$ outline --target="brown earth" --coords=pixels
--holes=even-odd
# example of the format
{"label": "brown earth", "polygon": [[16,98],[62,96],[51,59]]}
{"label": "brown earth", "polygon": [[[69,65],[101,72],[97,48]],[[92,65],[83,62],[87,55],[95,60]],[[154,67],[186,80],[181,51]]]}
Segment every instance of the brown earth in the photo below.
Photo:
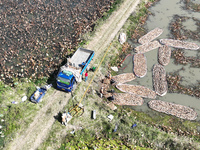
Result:
{"label": "brown earth", "polygon": [[[21,130],[21,132],[16,135],[12,142],[8,143],[5,149],[20,150],[27,149],[25,150],[32,149],[37,149],[43,142],[48,137],[48,133],[50,132],[53,125],[55,121],[55,116],[61,111],[63,111],[64,107],[68,104],[70,97],[71,99],[71,94],[56,90],[55,91],[50,94],[50,92],[44,99],[44,101],[48,101],[48,103],[39,110],[33,121],[29,126],[28,128]],[[93,60],[93,61],[98,60],[98,56],[99,56],[104,53],[104,52],[117,34],[124,24],[127,19],[130,15],[136,8],[136,7],[140,2],[142,0],[124,0],[124,1],[121,5],[117,11],[113,12],[113,14],[106,20],[104,24],[99,27],[90,41],[88,45],[85,46],[85,48],[91,49],[95,51],[95,56]],[[86,85],[90,83],[89,82],[85,83],[82,83],[78,86],[83,86],[81,87],[77,89],[79,94],[83,96],[84,89],[83,85],[84,86],[88,86]],[[67,126],[65,130],[68,130],[72,128],[71,126]],[[89,77],[93,74],[90,74],[89,76]]]}

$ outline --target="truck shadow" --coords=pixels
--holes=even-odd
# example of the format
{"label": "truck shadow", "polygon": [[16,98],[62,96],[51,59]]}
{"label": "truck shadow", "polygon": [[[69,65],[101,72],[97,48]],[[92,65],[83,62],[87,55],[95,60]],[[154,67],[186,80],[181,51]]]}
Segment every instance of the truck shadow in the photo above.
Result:
{"label": "truck shadow", "polygon": [[62,123],[62,113],[60,112],[55,116],[54,117],[55,121],[56,119],[61,125]]}

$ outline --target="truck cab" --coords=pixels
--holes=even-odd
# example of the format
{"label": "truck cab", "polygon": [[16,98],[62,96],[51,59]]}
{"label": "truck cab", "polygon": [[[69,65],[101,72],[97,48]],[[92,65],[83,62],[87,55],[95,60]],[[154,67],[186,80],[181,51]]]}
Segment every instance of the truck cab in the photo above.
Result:
{"label": "truck cab", "polygon": [[77,82],[81,82],[82,80],[82,76],[83,72],[84,72],[91,61],[94,55],[94,51],[82,48],[78,48],[74,54],[69,60],[68,58],[67,64],[66,64],[60,68],[60,70],[57,76],[57,88],[64,91],[69,92],[76,88]]}
{"label": "truck cab", "polygon": [[75,86],[76,84],[75,78],[72,73],[71,75],[63,73],[63,71],[62,71],[58,74],[57,79],[57,87],[62,90],[67,92],[71,92],[73,88],[74,84]]}

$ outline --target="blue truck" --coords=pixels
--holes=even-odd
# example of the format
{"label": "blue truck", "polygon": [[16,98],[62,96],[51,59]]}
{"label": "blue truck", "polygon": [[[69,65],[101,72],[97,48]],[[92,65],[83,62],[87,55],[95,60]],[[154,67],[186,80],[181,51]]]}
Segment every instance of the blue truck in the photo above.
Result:
{"label": "blue truck", "polygon": [[77,82],[81,82],[82,80],[82,76],[85,70],[88,69],[89,65],[91,61],[94,56],[94,51],[82,48],[78,48],[71,58],[69,58],[67,59],[67,63],[63,66],[61,67],[59,71],[56,79],[57,83],[57,88],[64,91],[69,92],[73,91],[76,88]]}

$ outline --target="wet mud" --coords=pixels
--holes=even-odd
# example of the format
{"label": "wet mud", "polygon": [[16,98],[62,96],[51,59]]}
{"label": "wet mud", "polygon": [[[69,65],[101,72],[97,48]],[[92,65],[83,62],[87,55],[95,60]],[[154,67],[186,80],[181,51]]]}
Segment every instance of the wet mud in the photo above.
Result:
{"label": "wet mud", "polygon": [[13,78],[20,78],[24,77],[35,78],[40,78],[44,76],[48,76],[61,66],[61,62],[65,61],[66,56],[71,54],[80,42],[82,42],[81,35],[87,31],[92,31],[95,25],[95,21],[99,18],[103,16],[103,13],[109,10],[114,0],[99,0],[95,1],[87,0],[73,0],[36,1],[32,0],[28,1],[7,1],[3,0],[0,4],[0,41],[1,45],[0,50],[0,62],[1,60],[0,69],[0,80],[12,82]]}

